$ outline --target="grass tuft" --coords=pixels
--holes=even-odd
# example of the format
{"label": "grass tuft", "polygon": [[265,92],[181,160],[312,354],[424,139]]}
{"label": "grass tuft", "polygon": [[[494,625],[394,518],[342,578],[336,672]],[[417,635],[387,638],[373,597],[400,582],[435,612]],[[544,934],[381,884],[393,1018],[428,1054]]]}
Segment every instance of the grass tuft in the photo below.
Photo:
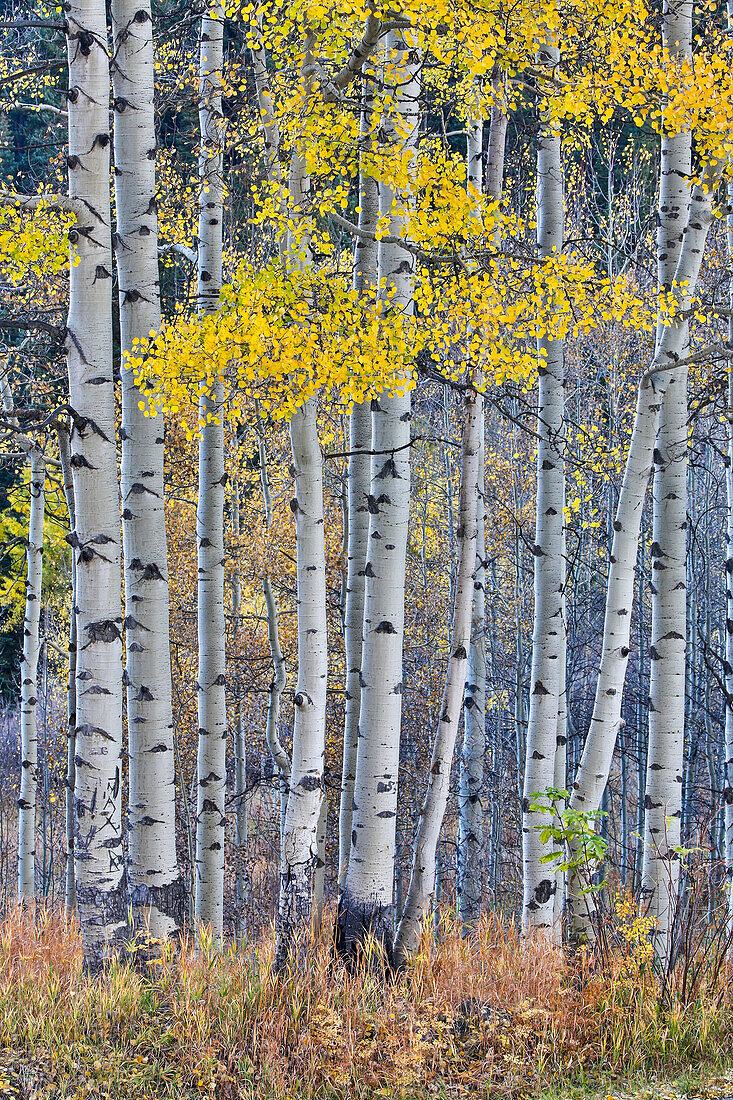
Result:
{"label": "grass tuft", "polygon": [[606,1096],[622,1078],[695,1075],[695,1067],[723,1075],[730,1066],[733,1015],[725,967],[691,999],[656,977],[646,942],[623,904],[617,907],[618,945],[602,964],[583,955],[571,958],[539,937],[522,937],[512,924],[489,914],[466,940],[453,916],[444,915],[438,944],[427,934],[404,973],[384,984],[373,966],[352,973],[334,959],[327,929],[308,948],[309,966],[284,978],[273,975],[274,938],[217,953],[209,940],[198,949],[189,941],[139,966],[123,958],[98,979],[84,975],[78,927],[56,914],[13,912],[0,927],[0,1095],[61,1099],[154,1100],[208,1096],[229,1100],[358,1100],[392,1098],[491,1096],[513,1098],[585,1094],[598,1086]]}

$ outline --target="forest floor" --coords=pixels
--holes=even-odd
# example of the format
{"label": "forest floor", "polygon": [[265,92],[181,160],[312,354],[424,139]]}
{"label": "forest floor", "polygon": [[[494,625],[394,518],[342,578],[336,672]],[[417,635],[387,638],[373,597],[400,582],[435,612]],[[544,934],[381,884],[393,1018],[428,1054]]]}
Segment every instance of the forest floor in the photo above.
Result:
{"label": "forest floor", "polygon": [[654,972],[643,927],[626,901],[619,900],[602,959],[567,955],[541,939],[519,937],[512,923],[488,916],[467,940],[447,915],[437,945],[428,938],[403,974],[386,981],[375,966],[352,974],[333,960],[328,929],[309,948],[308,964],[284,978],[272,975],[272,939],[217,954],[207,942],[141,962],[144,952],[113,965],[97,980],[83,974],[79,931],[56,916],[13,913],[0,927],[0,1096],[26,1100],[186,1100],[198,1096],[223,1100],[415,1100],[422,1098],[496,1097],[511,1100],[704,1100],[733,1096],[733,1001],[727,969],[707,942],[666,981]]}

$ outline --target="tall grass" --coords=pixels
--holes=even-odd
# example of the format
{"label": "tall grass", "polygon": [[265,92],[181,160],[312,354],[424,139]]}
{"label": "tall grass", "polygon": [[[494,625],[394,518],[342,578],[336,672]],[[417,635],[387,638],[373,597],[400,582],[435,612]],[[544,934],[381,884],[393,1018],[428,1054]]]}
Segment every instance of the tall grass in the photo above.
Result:
{"label": "tall grass", "polygon": [[485,1096],[526,1097],[560,1081],[585,1081],[592,1073],[675,1072],[699,1063],[724,1068],[733,1037],[733,1015],[724,972],[691,1000],[661,993],[642,936],[634,927],[600,968],[589,956],[569,958],[540,938],[522,938],[511,923],[487,915],[470,939],[463,939],[453,918],[445,916],[437,945],[428,934],[405,972],[385,982],[374,965],[350,972],[334,959],[327,930],[307,947],[308,967],[280,978],[272,974],[273,938],[218,954],[205,937],[197,949],[188,941],[154,961],[121,960],[97,980],[84,975],[78,928],[61,917],[42,913],[34,918],[18,909],[0,927],[0,1097],[4,1072],[24,1096],[157,1100],[198,1096],[303,1100]]}

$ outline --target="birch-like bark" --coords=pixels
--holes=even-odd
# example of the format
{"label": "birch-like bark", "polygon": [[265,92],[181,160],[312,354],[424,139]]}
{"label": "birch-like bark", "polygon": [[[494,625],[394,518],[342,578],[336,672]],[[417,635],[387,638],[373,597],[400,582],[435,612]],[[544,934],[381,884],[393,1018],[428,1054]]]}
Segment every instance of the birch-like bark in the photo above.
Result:
{"label": "birch-like bark", "polygon": [[460,914],[464,933],[474,927],[480,917],[483,902],[485,841],[483,792],[486,739],[485,554],[484,449],[483,443],[484,425],[483,399],[479,398],[480,407],[478,414],[479,457],[477,479],[477,524],[476,553],[470,647],[464,703],[464,720],[458,795],[459,822],[458,827],[458,861],[457,892]]}
{"label": "birch-like bark", "polygon": [[129,783],[127,876],[132,919],[154,937],[165,938],[180,930],[184,920],[185,888],[177,863],[175,832],[175,779],[171,687],[167,545],[164,508],[164,427],[160,417],[145,416],[144,400],[125,355],[135,351],[133,340],[144,340],[161,326],[156,203],[153,32],[149,0],[113,0],[111,7],[115,63],[113,67],[116,225],[115,249],[118,274],[122,387],[121,482],[125,600],[126,662],[125,675],[128,728]]}
{"label": "birch-like bark", "polygon": [[[675,364],[683,357],[688,338],[687,322],[664,324],[659,326],[654,362],[642,378],[638,393],[631,440],[613,527],[614,532],[607,589],[602,651],[592,717],[570,803],[571,808],[583,811],[597,811],[608,779],[621,717],[622,695],[628,659],[635,566],[644,499],[653,462],[661,402]],[[689,213],[674,277],[674,291],[677,317],[689,309],[694,295],[708,233],[713,220],[713,196],[722,171],[722,163],[704,169],[691,197]],[[580,897],[575,886],[583,883],[576,877],[568,886],[568,900],[576,937],[593,936],[593,910],[591,896]]]}
{"label": "birch-like bark", "polygon": [[[298,935],[309,932],[314,914],[314,893],[317,885],[319,829],[324,799],[323,774],[328,660],[327,647],[325,549],[323,494],[323,463],[317,427],[317,398],[313,398],[291,418],[290,432],[296,494],[290,506],[295,518],[297,556],[296,567],[298,652],[298,675],[294,700],[295,713],[291,772],[282,849],[275,969],[283,969],[295,948]],[[310,264],[310,252],[307,213],[310,185],[302,156],[296,151],[291,158],[289,189],[295,227],[288,240],[287,257],[292,269]],[[307,43],[302,77],[306,83],[310,80],[311,52]]]}
{"label": "birch-like bark", "polygon": [[[567,548],[565,514],[566,493],[563,485],[563,525],[561,549],[562,558],[561,631],[559,662],[558,712],[556,734],[556,743],[553,786],[557,790],[566,791],[568,779],[567,741],[568,719],[567,666],[567,644],[568,632],[566,608],[567,566]],[[556,870],[556,876],[553,909],[555,938],[559,943],[562,939],[562,925],[564,910],[566,873],[562,870]],[[562,798],[556,807],[562,813],[566,808],[566,800]]]}
{"label": "birch-like bark", "polygon": [[[339,825],[339,889],[345,884],[351,844],[354,786],[360,715],[366,560],[369,529],[370,458],[372,419],[369,401],[355,404],[349,418],[348,506],[348,544],[344,635],[346,670],[343,756]],[[357,238],[355,245],[353,287],[360,296],[371,296],[377,284],[378,243],[368,236],[376,231],[379,213],[379,198],[377,181],[365,171],[362,163],[359,178],[359,229],[364,235]],[[365,90],[363,94],[360,133],[363,156],[371,125],[370,98]]]}
{"label": "birch-like bark", "polygon": [[294,698],[295,714],[291,775],[285,822],[276,950],[276,968],[282,968],[295,946],[297,934],[309,931],[313,912],[315,877],[318,867],[318,828],[324,796],[323,783],[327,665],[325,562],[322,459],[317,430],[317,402],[314,398],[293,416],[290,426],[292,454],[295,471],[295,497],[291,504],[295,517],[297,548],[298,676]]}
{"label": "birch-like bark", "polygon": [[449,661],[438,723],[434,738],[428,786],[417,829],[410,882],[394,948],[395,963],[400,966],[418,945],[423,919],[430,911],[436,876],[436,856],[438,841],[448,799],[451,769],[466,681],[474,599],[474,582],[476,574],[477,522],[479,495],[479,468],[483,453],[481,444],[483,397],[470,388],[465,399],[461,465],[456,586]]}
{"label": "birch-like bark", "polygon": [[[32,903],[35,898],[35,842],[38,774],[38,753],[36,712],[38,692],[38,663],[40,651],[40,615],[42,596],[46,461],[40,444],[18,430],[19,445],[29,464],[29,516],[26,543],[26,570],[23,645],[20,670],[21,682],[20,717],[21,749],[21,766],[18,803],[18,856],[17,865],[18,901],[22,904]],[[16,425],[13,397],[7,376],[0,376],[0,403],[8,419]]]}
{"label": "birch-like bark", "polygon": [[[65,906],[67,914],[74,913],[76,906],[76,888],[74,868],[74,805],[76,738],[76,667],[77,663],[76,568],[76,558],[72,551],[71,572],[71,595],[69,619],[67,698],[67,763],[65,783],[65,829],[66,851],[65,884]],[[69,436],[69,430],[64,425],[57,428],[57,437],[64,495],[69,517],[69,533],[73,533],[76,527],[76,516]]]}
{"label": "birch-like bark", "polygon": [[[564,486],[563,427],[564,415],[563,342],[544,335],[538,339],[539,380],[538,409],[536,536],[534,551],[534,587],[535,601],[529,711],[523,796],[523,925],[526,930],[535,929],[551,934],[554,927],[555,876],[550,866],[540,861],[552,848],[541,841],[539,828],[545,817],[530,809],[533,798],[554,785],[564,627],[562,617],[563,560],[562,545]],[[538,139],[537,162],[537,239],[539,256],[545,259],[562,252],[564,221],[561,139],[543,119]],[[544,45],[540,57],[543,64],[555,67],[560,59],[557,48]]]}
{"label": "birch-like bark", "polygon": [[[484,400],[480,398],[478,435],[480,440],[476,553],[476,564],[468,671],[464,705],[464,720],[459,783],[458,806],[459,811],[457,892],[463,929],[467,932],[479,919],[483,901],[485,852],[483,787],[486,744],[485,543],[484,458]],[[505,142],[508,118],[499,102],[492,106],[487,155],[486,190],[489,198],[498,201],[502,195]],[[467,180],[479,195],[483,192],[483,123],[469,120],[467,142]]]}
{"label": "birch-like bark", "polygon": [[[729,363],[728,386],[727,430],[728,439],[725,467],[727,517],[725,575],[726,613],[725,650],[724,672],[725,678],[725,754],[724,777],[724,858],[726,881],[728,892],[728,928],[733,931],[733,364]],[[728,204],[731,211],[727,218],[727,239],[729,259],[733,262],[733,181],[728,186]],[[729,305],[731,312],[728,328],[728,350],[733,352],[733,279],[729,288]],[[733,20],[733,13],[729,7],[729,25]]]}
{"label": "birch-like bark", "polygon": [[[463,707],[463,734],[460,762],[458,800],[458,840],[456,894],[464,933],[468,932],[479,919],[483,900],[484,851],[483,790],[486,735],[485,563],[484,440],[484,401],[480,395],[478,414],[479,454],[477,476],[477,517],[476,552],[473,599],[467,678]],[[467,184],[478,195],[483,195],[483,120],[467,120]],[[489,158],[492,151],[489,138]]]}
{"label": "birch-like bark", "polygon": [[67,157],[70,199],[77,201],[77,223],[69,232],[72,249],[66,341],[72,426],[70,463],[73,471],[76,524],[71,540],[76,554],[78,651],[77,656],[75,824],[74,849],[77,905],[87,967],[97,969],[119,949],[126,931],[126,915],[121,804],[122,768],[122,621],[120,583],[120,521],[115,438],[115,404],[112,363],[112,267],[109,177],[110,164],[109,133],[110,85],[106,12],[103,0],[70,0],[65,10],[69,73],[68,114],[69,144]]}
{"label": "birch-like bark", "polygon": [[[200,397],[199,410],[201,437],[199,448],[197,525],[198,569],[198,634],[199,658],[197,679],[198,721],[195,918],[198,924],[209,925],[217,942],[223,936],[224,850],[227,722],[225,692],[224,540],[223,536],[225,484],[223,409],[223,380],[217,374]],[[201,317],[217,309],[222,280],[223,143],[224,137],[221,92],[225,6],[218,0],[214,0],[201,22],[199,77],[199,115],[201,150],[199,159],[198,310]]]}
{"label": "birch-like bark", "polygon": [[37,671],[40,648],[40,618],[42,590],[46,463],[40,445],[34,442],[29,451],[30,477],[29,481],[30,503],[26,554],[27,570],[23,632],[23,649],[21,661],[21,706],[20,719],[21,741],[21,772],[18,805],[18,900],[28,904],[35,898],[35,846],[38,752],[36,712],[38,693]]}
{"label": "birch-like bark", "polygon": [[[389,396],[386,392],[372,402],[372,458],[368,506],[370,522],[365,571],[365,595],[361,701],[349,865],[339,903],[337,947],[346,956],[354,955],[369,932],[384,946],[387,959],[392,958],[394,866],[402,692],[402,652],[404,632],[405,570],[410,498],[410,394],[406,391]],[[385,39],[385,56],[394,68],[393,109],[381,122],[381,132],[386,146],[410,151],[416,142],[419,119],[418,57],[394,30]],[[389,219],[390,239],[379,243],[378,270],[380,285],[391,295],[388,308],[411,314],[414,257],[392,241],[407,235],[407,218],[397,209],[405,200],[384,183],[379,186],[380,215]]]}
{"label": "birch-like bark", "polygon": [[[266,725],[266,741],[278,774],[280,810],[279,833],[281,866],[282,862],[285,818],[291,771],[291,761],[279,738],[280,699],[287,683],[287,673],[279,638],[278,603],[266,568],[263,578],[263,592],[265,600],[269,644],[273,669],[273,675],[268,691],[268,707]],[[258,451],[260,476],[267,531],[271,529],[274,517],[265,438],[262,425],[258,418]]]}
{"label": "birch-like bark", "polygon": [[[246,737],[243,711],[241,685],[237,682],[235,692],[234,760],[235,764],[234,786],[235,808],[235,832],[234,853],[235,875],[235,899],[237,918],[237,935],[246,934],[246,909],[250,894],[248,882],[247,863],[248,829],[246,795]],[[232,579],[232,592],[231,609],[235,646],[241,626],[242,587],[240,570],[237,564]],[[239,481],[235,480],[232,487],[232,533],[238,544],[241,535]]]}
{"label": "birch-like bark", "polygon": [[[662,400],[654,464],[651,582],[652,606],[650,660],[649,729],[645,799],[645,834],[642,897],[657,924],[655,945],[662,958],[669,956],[678,882],[680,830],[684,732],[686,633],[687,469],[687,368],[683,364],[671,371]],[[658,282],[660,290],[670,290],[681,251],[690,202],[691,134],[662,135],[657,241]],[[674,0],[663,7],[662,44],[673,58],[692,56],[692,3],[688,0]]]}

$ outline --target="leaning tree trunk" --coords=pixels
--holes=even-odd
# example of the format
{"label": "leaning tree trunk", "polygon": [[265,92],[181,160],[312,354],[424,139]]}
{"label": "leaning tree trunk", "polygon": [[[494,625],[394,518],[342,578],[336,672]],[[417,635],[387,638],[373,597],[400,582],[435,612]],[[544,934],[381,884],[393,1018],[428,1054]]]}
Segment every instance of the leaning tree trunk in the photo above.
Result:
{"label": "leaning tree trunk", "polygon": [[[662,958],[669,957],[678,878],[682,784],[685,698],[687,503],[687,368],[683,364],[671,371],[661,405],[653,486],[653,525],[651,575],[652,613],[650,655],[649,734],[645,799],[645,831],[642,896],[656,922],[657,949]],[[670,291],[681,251],[690,202],[691,138],[689,133],[662,136],[660,187],[657,238],[658,278],[660,290]],[[680,3],[665,4],[662,30],[663,46],[674,57],[692,57],[692,2],[685,0]]]}
{"label": "leaning tree trunk", "polygon": [[[199,925],[207,925],[218,942],[223,936],[224,853],[227,721],[225,692],[224,539],[223,535],[225,483],[223,408],[223,379],[216,373],[200,396],[199,413],[201,437],[199,448],[197,527],[198,567],[198,721],[195,918]],[[199,120],[201,137],[198,248],[198,310],[201,317],[217,309],[222,280],[223,134],[221,87],[223,60],[224,5],[217,1],[201,21],[199,84]]]}
{"label": "leaning tree trunk", "polygon": [[76,555],[78,640],[75,814],[75,867],[77,903],[87,967],[97,969],[119,949],[126,931],[126,915],[121,804],[122,766],[122,657],[120,575],[120,523],[115,436],[115,400],[113,384],[111,295],[112,291],[109,174],[109,71],[106,12],[103,0],[70,0],[65,12],[69,68],[68,118],[69,138],[68,158],[70,197],[78,202],[77,224],[71,229],[72,259],[69,278],[69,311],[66,334],[72,428],[71,443],[76,519],[72,540]]}
{"label": "leaning tree trunk", "polygon": [[[290,433],[296,494],[290,505],[295,517],[297,556],[296,570],[298,653],[298,675],[294,700],[295,713],[290,783],[284,827],[275,966],[282,970],[296,947],[298,936],[309,932],[313,915],[315,880],[319,868],[318,835],[324,795],[323,778],[327,679],[326,594],[322,456],[317,432],[317,398],[312,398],[291,418]],[[291,164],[290,193],[297,220],[305,209],[309,184],[301,157],[295,153]],[[308,252],[302,240],[288,249],[288,257],[297,264],[296,250]]]}
{"label": "leaning tree trunk", "polygon": [[115,250],[118,269],[122,389],[121,480],[125,593],[126,669],[129,773],[128,840],[128,895],[134,923],[143,924],[151,936],[164,938],[180,930],[184,919],[185,891],[176,856],[175,795],[166,536],[164,506],[164,432],[162,420],[146,414],[145,403],[125,356],[136,352],[134,340],[143,341],[160,328],[160,307],[156,200],[153,35],[149,0],[113,0],[111,9],[115,62],[113,69],[116,224]]}
{"label": "leaning tree trunk", "polygon": [[[458,836],[456,894],[464,933],[468,932],[480,917],[483,898],[484,823],[483,792],[486,733],[485,565],[484,436],[484,401],[481,395],[477,414],[480,422],[477,427],[479,450],[477,477],[477,516],[476,553],[468,666],[464,702],[463,736],[461,749],[458,794]],[[476,194],[483,195],[483,120],[468,120],[467,125],[467,182]]]}
{"label": "leaning tree trunk", "polygon": [[423,920],[430,910],[436,877],[436,856],[439,836],[448,800],[451,769],[468,669],[468,649],[470,645],[476,569],[477,517],[479,510],[479,466],[483,456],[481,437],[483,426],[483,396],[470,388],[465,398],[458,536],[459,550],[449,662],[434,740],[427,790],[417,829],[410,882],[402,918],[399,925],[394,950],[396,964],[400,966],[418,945]]}
{"label": "leaning tree trunk", "polygon": [[[346,671],[343,757],[339,825],[339,857],[338,880],[340,889],[344,887],[351,848],[354,786],[360,716],[365,585],[365,572],[369,526],[370,460],[372,417],[369,401],[354,404],[349,420],[347,572],[344,617],[344,636]],[[379,246],[370,236],[376,230],[379,213],[378,182],[362,168],[359,177],[359,229],[363,236],[357,238],[354,256],[354,290],[361,296],[372,295],[376,284]],[[370,98],[365,87],[362,104],[361,126],[362,156],[371,126]]]}
{"label": "leaning tree trunk", "polygon": [[[372,402],[372,456],[368,508],[369,512],[362,656],[362,682],[350,852],[347,873],[339,903],[337,949],[347,956],[355,954],[369,932],[384,946],[386,957],[391,960],[393,931],[393,888],[402,692],[402,653],[404,630],[405,571],[410,499],[410,437],[411,399],[405,383],[404,393],[384,394]],[[416,142],[419,119],[419,58],[393,30],[386,37],[385,56],[397,57],[393,114],[383,116],[380,130],[386,146],[409,150]],[[393,294],[385,308],[411,314],[414,257],[397,244],[382,240],[379,245],[378,272],[381,287]],[[396,209],[406,200],[384,183],[379,186],[380,216],[389,219],[391,239],[405,237],[408,218]]]}
{"label": "leaning tree trunk", "polygon": [[20,902],[32,902],[35,895],[35,839],[38,753],[36,711],[38,691],[37,672],[40,647],[40,620],[43,567],[43,536],[45,505],[45,459],[39,444],[33,444],[29,450],[30,476],[29,482],[30,504],[26,555],[27,571],[23,633],[23,651],[21,661],[21,774],[18,804],[18,897]]}
{"label": "leaning tree trunk", "polygon": [[[66,851],[65,884],[65,906],[68,915],[76,910],[76,888],[74,866],[74,797],[76,766],[75,762],[76,748],[76,677],[77,655],[77,627],[76,604],[77,600],[76,559],[72,552],[71,573],[71,592],[68,649],[67,706],[67,763],[65,783],[65,829]],[[69,517],[69,533],[73,533],[76,526],[76,512],[74,499],[73,474],[70,459],[69,431],[64,424],[56,427],[64,495]]]}
{"label": "leaning tree trunk", "polygon": [[[534,549],[534,579],[535,601],[529,711],[523,796],[523,925],[526,930],[535,929],[552,934],[554,926],[555,874],[541,858],[552,849],[542,841],[538,827],[546,823],[543,815],[531,809],[533,798],[554,786],[564,627],[562,619],[563,557],[562,551],[564,486],[563,429],[564,410],[563,342],[544,335],[538,340],[539,378],[538,411],[536,538]],[[537,239],[540,258],[548,258],[562,251],[564,223],[561,138],[544,122],[539,133],[537,157]],[[559,54],[554,47],[545,46],[540,54],[543,64],[557,65]]]}
{"label": "leaning tree trunk", "polygon": [[[687,321],[659,326],[654,361],[640,381],[632,433],[615,519],[607,589],[601,660],[592,717],[570,803],[571,809],[586,812],[598,811],[607,783],[621,717],[622,695],[628,659],[635,567],[644,499],[653,461],[662,397],[676,365],[683,356],[688,339]],[[689,216],[684,227],[682,246],[674,276],[675,315],[679,316],[689,309],[695,292],[707,236],[713,220],[713,196],[722,171],[722,163],[704,168],[691,196]],[[573,873],[568,883],[568,902],[576,938],[593,936],[594,913],[591,896],[579,894],[585,878]]]}

